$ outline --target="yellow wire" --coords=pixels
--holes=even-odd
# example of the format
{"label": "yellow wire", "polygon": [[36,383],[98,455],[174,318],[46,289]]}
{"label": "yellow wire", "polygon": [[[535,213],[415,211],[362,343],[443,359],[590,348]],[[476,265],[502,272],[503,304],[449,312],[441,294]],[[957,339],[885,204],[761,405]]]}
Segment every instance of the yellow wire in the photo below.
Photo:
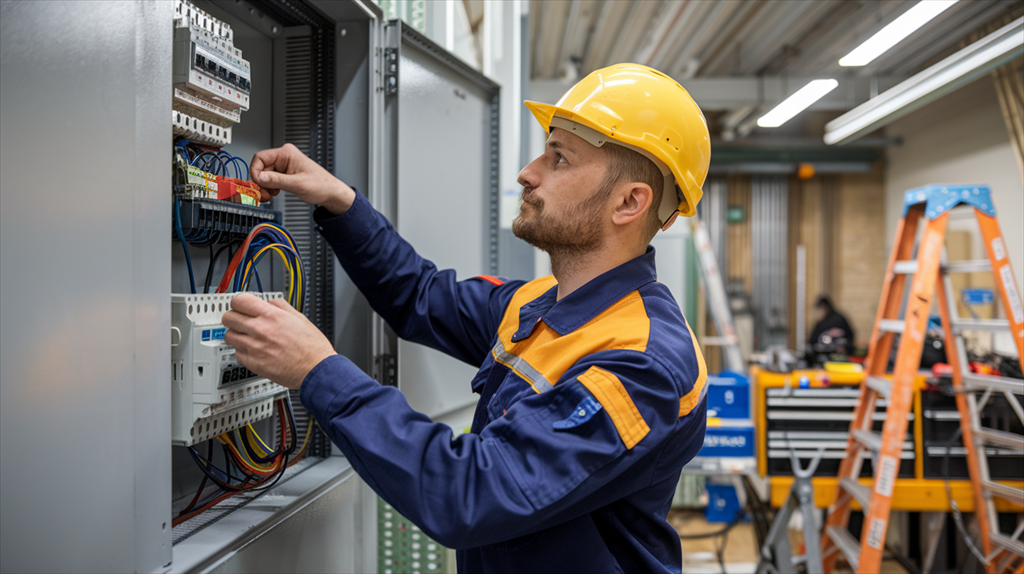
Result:
{"label": "yellow wire", "polygon": [[250,425],[245,428],[249,431],[248,435],[255,438],[258,442],[258,444],[254,443],[250,437],[249,443],[260,456],[263,457],[267,456],[273,449],[266,444]]}
{"label": "yellow wire", "polygon": [[[301,295],[302,291],[302,285],[301,260],[297,260],[298,264],[297,268],[292,266],[285,254],[280,248],[286,246],[280,243],[274,243],[261,248],[250,260],[247,264],[243,277],[246,277],[242,286],[242,291],[246,290],[249,284],[249,280],[251,270],[254,263],[263,253],[269,249],[273,249],[281,258],[289,273],[289,300],[298,300],[295,297],[296,289]],[[297,307],[301,312],[301,301]]]}

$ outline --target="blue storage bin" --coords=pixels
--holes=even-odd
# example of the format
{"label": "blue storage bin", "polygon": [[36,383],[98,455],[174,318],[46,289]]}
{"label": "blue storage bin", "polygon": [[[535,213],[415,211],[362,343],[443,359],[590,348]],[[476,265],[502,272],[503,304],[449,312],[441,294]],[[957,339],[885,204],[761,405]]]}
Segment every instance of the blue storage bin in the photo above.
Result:
{"label": "blue storage bin", "polygon": [[706,487],[709,497],[709,501],[705,511],[705,517],[708,522],[723,522],[728,523],[733,522],[742,511],[735,487],[731,484],[723,485],[708,483]]}
{"label": "blue storage bin", "polygon": [[707,376],[707,416],[713,418],[750,419],[750,397],[749,382],[746,376],[726,371],[716,376]]}
{"label": "blue storage bin", "polygon": [[706,431],[703,446],[697,456],[702,457],[754,457],[754,426],[752,420],[718,419],[709,422]]}

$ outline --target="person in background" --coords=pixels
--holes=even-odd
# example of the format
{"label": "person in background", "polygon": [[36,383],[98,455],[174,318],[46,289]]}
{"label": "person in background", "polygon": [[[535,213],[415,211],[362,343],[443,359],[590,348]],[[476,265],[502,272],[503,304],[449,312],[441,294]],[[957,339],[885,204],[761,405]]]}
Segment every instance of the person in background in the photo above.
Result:
{"label": "person in background", "polygon": [[810,365],[820,364],[836,355],[850,356],[854,349],[854,332],[845,316],[837,311],[829,297],[825,295],[820,295],[815,302],[815,314],[817,321],[809,337],[806,359]]}

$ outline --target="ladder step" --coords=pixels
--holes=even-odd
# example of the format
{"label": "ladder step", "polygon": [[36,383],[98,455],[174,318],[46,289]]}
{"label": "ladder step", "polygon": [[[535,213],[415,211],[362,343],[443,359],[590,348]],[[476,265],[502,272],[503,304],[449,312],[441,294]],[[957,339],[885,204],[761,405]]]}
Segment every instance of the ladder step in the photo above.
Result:
{"label": "ladder step", "polygon": [[985,259],[980,260],[970,260],[950,262],[941,268],[948,273],[961,273],[984,272],[991,271],[992,269],[990,260]]}
{"label": "ladder step", "polygon": [[987,480],[982,481],[983,488],[995,495],[1019,505],[1024,505],[1024,490],[1023,490]]}
{"label": "ladder step", "polygon": [[865,511],[868,509],[871,497],[871,491],[870,487],[864,485],[849,477],[845,477],[840,479],[839,483],[841,487],[855,499]]}
{"label": "ladder step", "polygon": [[878,432],[859,430],[855,430],[851,432],[851,434],[855,440],[864,446],[876,452],[880,451],[882,446],[882,437]]}
{"label": "ladder step", "polygon": [[959,318],[953,321],[954,328],[961,330],[1005,331],[1009,329],[1009,322],[1004,319],[967,319]]}
{"label": "ladder step", "polygon": [[986,444],[1005,447],[1019,451],[1024,451],[1024,436],[1004,431],[986,428],[978,428],[973,431],[976,439]]}
{"label": "ladder step", "polygon": [[859,563],[860,547],[858,543],[851,533],[845,527],[836,525],[830,525],[825,528],[826,533],[833,542],[843,553],[853,570],[856,571]]}
{"label": "ladder step", "polygon": [[1019,556],[1024,556],[1024,542],[1017,540],[1011,538],[998,532],[990,531],[989,536],[990,542],[995,545],[1005,549]]}
{"label": "ladder step", "polygon": [[905,321],[898,319],[884,319],[879,321],[879,330],[883,332],[898,333],[903,333],[905,326]]}
{"label": "ladder step", "polygon": [[[942,270],[948,273],[966,273],[991,271],[991,263],[987,260],[969,260],[948,263],[942,266]],[[894,266],[894,273],[901,274],[913,274],[917,272],[918,268],[918,260],[904,260],[902,261],[897,261]]]}
{"label": "ladder step", "polygon": [[892,380],[884,377],[872,376],[868,376],[865,381],[867,386],[880,394],[887,399],[890,398],[892,386]]}
{"label": "ladder step", "polygon": [[965,387],[970,390],[978,390],[982,391],[991,389],[995,392],[1007,392],[1020,395],[1024,393],[1024,380],[992,375],[985,375],[973,373],[963,373],[963,382]]}
{"label": "ladder step", "polygon": [[918,260],[902,260],[900,261],[896,261],[894,265],[894,273],[899,274],[915,274],[918,268]]}

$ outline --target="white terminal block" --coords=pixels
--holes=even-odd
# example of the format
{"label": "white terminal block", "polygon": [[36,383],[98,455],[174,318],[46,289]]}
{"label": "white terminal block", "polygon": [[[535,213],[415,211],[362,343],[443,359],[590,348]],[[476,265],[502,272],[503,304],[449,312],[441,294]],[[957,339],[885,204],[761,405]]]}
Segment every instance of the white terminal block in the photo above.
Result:
{"label": "white terminal block", "polygon": [[232,128],[222,126],[193,117],[179,110],[172,110],[172,123],[174,135],[180,135],[186,137],[191,141],[208,144],[217,147],[231,144],[232,138]]}
{"label": "white terminal block", "polygon": [[176,0],[174,20],[177,27],[184,27],[195,26],[216,36],[224,39],[229,42],[233,42],[233,31],[229,25],[207,13],[186,0]]}
{"label": "white terminal block", "polygon": [[[212,294],[171,294],[172,316],[172,445],[191,446],[274,415],[274,401],[288,393],[286,388],[256,375],[237,362],[234,348],[225,343],[222,317],[229,308],[234,293]],[[283,293],[250,293],[266,301],[285,298]]]}

